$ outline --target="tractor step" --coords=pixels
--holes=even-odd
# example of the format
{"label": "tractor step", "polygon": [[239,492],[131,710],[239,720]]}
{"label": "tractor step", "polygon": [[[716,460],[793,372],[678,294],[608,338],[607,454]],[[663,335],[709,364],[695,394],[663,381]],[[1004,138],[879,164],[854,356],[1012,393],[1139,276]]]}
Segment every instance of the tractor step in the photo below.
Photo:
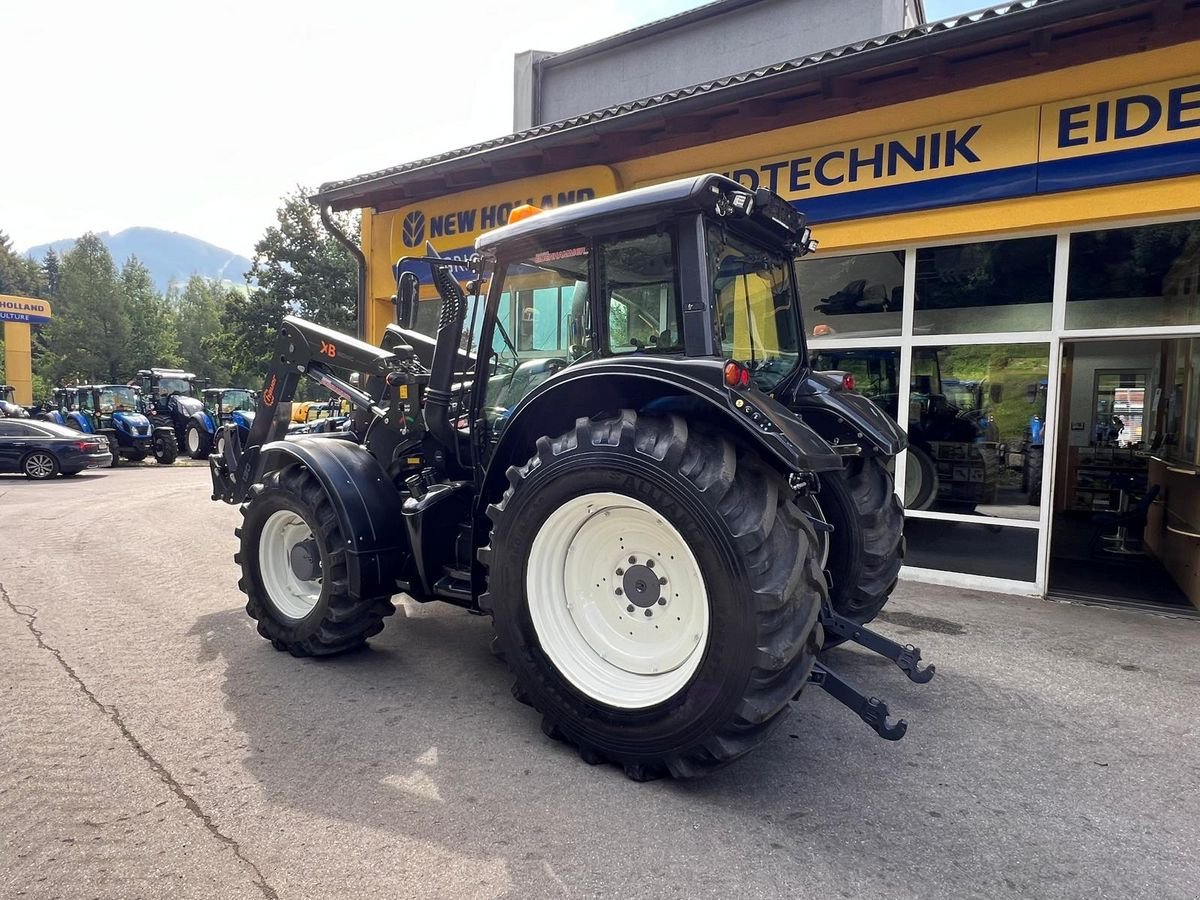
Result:
{"label": "tractor step", "polygon": [[875,697],[868,697],[849,682],[819,662],[814,664],[807,683],[819,686],[834,698],[852,710],[881,737],[890,741],[899,741],[907,732],[907,723],[903,718],[894,722],[889,720],[889,710],[886,703]]}
{"label": "tractor step", "polygon": [[921,650],[911,644],[902,645],[836,613],[827,601],[822,607],[820,619],[826,635],[851,641],[891,660],[901,669],[911,681],[922,684],[931,681],[937,668],[932,664],[922,668],[920,664]]}
{"label": "tractor step", "polygon": [[461,602],[473,603],[474,599],[470,572],[450,566],[443,566],[445,574],[433,584],[433,593],[441,598]]}

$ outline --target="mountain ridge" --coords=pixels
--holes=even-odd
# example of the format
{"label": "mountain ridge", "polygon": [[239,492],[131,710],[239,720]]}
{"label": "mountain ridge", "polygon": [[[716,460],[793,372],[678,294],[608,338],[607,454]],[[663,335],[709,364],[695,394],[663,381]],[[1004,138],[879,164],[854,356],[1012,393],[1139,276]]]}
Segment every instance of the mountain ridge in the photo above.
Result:
{"label": "mountain ridge", "polygon": [[[171,283],[182,286],[193,274],[243,285],[251,265],[250,259],[206,241],[186,234],[147,226],[132,226],[115,233],[104,231],[95,234],[105,244],[119,268],[131,256],[136,256],[149,270],[158,290],[165,293]],[[61,256],[75,244],[76,238],[67,238],[29,247],[23,254],[41,262],[51,248]]]}

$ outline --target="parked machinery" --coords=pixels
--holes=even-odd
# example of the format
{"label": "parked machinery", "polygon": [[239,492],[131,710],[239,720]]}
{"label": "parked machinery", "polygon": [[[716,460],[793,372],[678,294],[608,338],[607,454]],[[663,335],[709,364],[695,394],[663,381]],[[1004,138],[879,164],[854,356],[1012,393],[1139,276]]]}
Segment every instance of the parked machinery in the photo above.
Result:
{"label": "parked machinery", "polygon": [[29,412],[21,405],[16,402],[15,395],[15,387],[5,384],[0,386],[0,418],[25,418],[29,417]]}
{"label": "parked machinery", "polygon": [[127,385],[82,385],[56,389],[55,396],[59,409],[46,413],[45,418],[86,433],[106,436],[112,455],[111,465],[116,466],[120,458],[138,462],[151,455],[159,464],[170,465],[176,460],[177,450],[172,430],[167,427],[156,427],[141,411],[141,402],[136,389]]}
{"label": "parked machinery", "polygon": [[257,392],[241,388],[204,388],[201,393],[201,408],[190,416],[184,430],[183,448],[192,459],[205,459],[211,452],[224,453],[223,441],[218,434],[222,424],[234,424],[244,441],[247,436],[257,408]]}
{"label": "parked machinery", "polygon": [[139,388],[145,413],[156,427],[171,427],[177,447],[185,445],[187,426],[192,417],[204,408],[199,394],[207,382],[203,379],[198,379],[196,375],[179,369],[152,368],[139,370],[131,384]]}
{"label": "parked machinery", "polygon": [[[380,349],[297,318],[285,317],[248,441],[225,425],[226,453],[211,458],[215,498],[242,505],[239,584],[261,635],[295,656],[327,655],[355,647],[381,630],[401,590],[420,602],[442,600],[493,617],[497,649],[516,676],[515,695],[541,712],[545,733],[573,744],[587,762],[613,761],[634,779],[705,774],[750,751],[771,734],[806,683],[819,684],[888,740],[901,738],[907,726],[816,658],[825,645],[849,639],[889,657],[915,682],[933,677],[917,651],[861,627],[886,601],[902,559],[901,517],[886,463],[906,446],[903,432],[872,403],[808,367],[792,259],[815,248],[802,217],[775,195],[710,174],[524,217],[481,237],[470,262],[430,257],[398,263],[398,323]],[[299,377],[310,377],[356,406],[354,430],[284,439]],[[418,272],[429,275],[441,303],[436,339],[413,332],[419,287]],[[360,390],[339,372],[367,375]],[[453,273],[470,278],[465,293]]]}

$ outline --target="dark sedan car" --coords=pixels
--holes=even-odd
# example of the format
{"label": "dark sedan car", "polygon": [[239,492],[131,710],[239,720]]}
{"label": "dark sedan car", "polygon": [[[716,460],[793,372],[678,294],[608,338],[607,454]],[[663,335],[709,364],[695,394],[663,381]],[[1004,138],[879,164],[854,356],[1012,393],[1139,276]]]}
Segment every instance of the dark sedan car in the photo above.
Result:
{"label": "dark sedan car", "polygon": [[107,437],[86,434],[49,422],[29,420],[0,419],[0,472],[22,473],[32,479],[49,479],[58,474],[70,477],[85,469],[109,466],[111,459]]}

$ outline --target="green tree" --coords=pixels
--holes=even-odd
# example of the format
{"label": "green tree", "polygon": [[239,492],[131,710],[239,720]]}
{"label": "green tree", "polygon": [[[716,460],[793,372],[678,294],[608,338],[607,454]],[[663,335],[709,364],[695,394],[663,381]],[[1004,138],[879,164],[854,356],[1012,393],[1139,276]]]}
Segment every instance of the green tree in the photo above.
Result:
{"label": "green tree", "polygon": [[264,290],[253,290],[248,293],[238,290],[228,290],[220,318],[220,328],[202,342],[202,348],[209,357],[223,361],[228,365],[230,385],[256,388],[262,384],[272,355],[280,321],[285,313],[285,309],[272,293]]}
{"label": "green tree", "polygon": [[42,262],[41,269],[49,299],[54,299],[58,298],[61,282],[61,261],[55,250],[51,246]]}
{"label": "green tree", "polygon": [[126,380],[130,374],[127,347],[131,332],[127,304],[119,285],[117,271],[108,249],[95,234],[87,233],[62,258],[58,303],[54,318],[46,329],[46,349],[42,361],[42,374],[57,383],[69,378],[96,379],[117,383]]}
{"label": "green tree", "polygon": [[39,265],[32,260],[21,256],[14,251],[11,239],[0,229],[0,294],[5,294],[45,298],[46,292],[45,284]]}
{"label": "green tree", "polygon": [[221,329],[221,318],[229,289],[220,282],[193,275],[175,299],[175,309],[180,356],[185,367],[200,377],[208,379],[214,384],[227,382],[229,375],[228,362],[221,356],[210,353],[204,348],[213,346],[213,336]]}
{"label": "green tree", "polygon": [[[277,223],[269,227],[260,241],[256,244],[252,267],[248,277],[272,297],[273,302],[282,308],[333,329],[354,333],[356,322],[356,290],[357,264],[349,251],[323,228],[315,208],[308,202],[303,187],[283,198],[283,204],[277,211]],[[338,215],[338,224],[348,235],[358,234],[357,216]]]}
{"label": "green tree", "polygon": [[128,313],[131,329],[127,350],[127,356],[132,370],[154,366],[171,367],[180,365],[175,315],[170,305],[157,291],[149,271],[134,255],[125,262],[120,275],[120,288]]}

